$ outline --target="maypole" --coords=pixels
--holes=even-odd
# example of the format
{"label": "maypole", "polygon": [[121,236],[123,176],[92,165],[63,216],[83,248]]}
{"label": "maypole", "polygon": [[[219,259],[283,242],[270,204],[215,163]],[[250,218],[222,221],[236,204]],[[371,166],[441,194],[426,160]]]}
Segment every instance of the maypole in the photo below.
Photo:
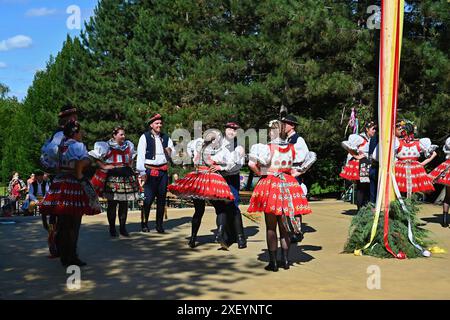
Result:
{"label": "maypole", "polygon": [[[404,0],[382,0],[381,19],[380,53],[379,76],[378,120],[379,124],[379,173],[378,196],[375,208],[375,215],[371,233],[370,240],[362,250],[366,249],[370,246],[376,234],[379,219],[382,209],[384,212],[384,245],[388,252],[398,259],[403,259],[407,256],[402,252],[394,253],[389,244],[389,212],[390,202],[396,199],[393,186],[394,166],[394,140],[398,95],[398,89],[403,23],[404,11]],[[355,254],[360,254],[361,250],[355,250]]]}

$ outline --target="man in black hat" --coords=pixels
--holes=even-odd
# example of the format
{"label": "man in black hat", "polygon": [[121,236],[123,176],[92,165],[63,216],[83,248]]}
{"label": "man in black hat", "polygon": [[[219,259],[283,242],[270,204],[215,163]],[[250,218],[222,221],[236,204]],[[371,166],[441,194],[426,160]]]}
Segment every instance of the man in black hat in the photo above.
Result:
{"label": "man in black hat", "polygon": [[166,197],[168,181],[168,166],[175,149],[173,142],[169,136],[161,131],[163,124],[163,117],[159,114],[155,114],[148,120],[149,130],[142,134],[139,140],[137,154],[137,170],[144,182],[144,210],[141,223],[142,232],[150,232],[148,223],[151,206],[156,197],[157,200],[156,219],[156,229],[158,233],[164,233],[163,224],[163,220],[166,201]]}
{"label": "man in black hat", "polygon": [[[281,120],[285,125],[285,132],[287,135],[287,143],[295,145],[296,152],[301,151],[300,155],[296,156],[297,161],[303,162],[306,156],[309,152],[308,146],[307,146],[305,141],[296,131],[296,126],[299,125],[296,118],[292,115],[285,115]],[[291,242],[300,242],[303,238],[303,234],[302,232],[299,234],[293,234],[291,237]],[[297,176],[296,179],[300,185],[304,186],[303,181],[303,176]],[[300,226],[302,225],[302,217],[300,214],[299,218]],[[300,163],[294,163],[294,166],[300,166]]]}
{"label": "man in black hat", "polygon": [[224,243],[224,238],[227,238],[225,242],[230,245],[236,241],[239,249],[247,248],[247,244],[244,232],[242,217],[239,207],[240,171],[244,163],[245,151],[243,147],[237,144],[237,131],[240,127],[236,122],[229,122],[225,124],[225,134],[220,147],[222,150],[212,157],[216,165],[212,166],[214,170],[220,173],[224,178],[229,186],[234,197],[234,202],[216,201],[215,207],[218,219],[217,221],[218,229],[215,242]]}

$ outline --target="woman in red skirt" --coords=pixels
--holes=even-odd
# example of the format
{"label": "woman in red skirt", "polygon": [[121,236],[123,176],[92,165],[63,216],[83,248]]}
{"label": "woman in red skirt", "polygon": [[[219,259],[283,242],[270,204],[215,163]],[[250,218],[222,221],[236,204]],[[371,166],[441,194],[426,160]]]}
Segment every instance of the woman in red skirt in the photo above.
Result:
{"label": "woman in red skirt", "polygon": [[441,184],[445,186],[446,193],[443,204],[443,216],[442,227],[449,227],[448,219],[448,215],[450,204],[450,136],[446,141],[445,146],[444,144],[443,150],[446,155],[446,161],[442,163],[429,174],[433,182],[434,183]]}
{"label": "woman in red skirt", "polygon": [[356,184],[356,202],[358,210],[369,202],[370,198],[370,185],[369,170],[371,161],[369,155],[369,147],[370,139],[376,134],[376,125],[372,120],[365,125],[365,132],[360,134],[351,134],[347,141],[342,141],[342,147],[348,151],[347,161],[345,166],[340,174],[341,177]]}
{"label": "woman in red skirt", "polygon": [[94,149],[88,154],[95,159],[100,168],[96,172],[91,181],[99,196],[102,196],[108,200],[107,214],[110,236],[117,237],[117,233],[115,224],[117,213],[117,206],[120,226],[119,232],[122,237],[130,237],[126,229],[126,225],[128,210],[128,201],[134,201],[139,199],[139,185],[135,174],[131,166],[134,158],[136,155],[134,145],[131,141],[125,139],[125,128],[118,126],[113,129],[112,138],[106,142],[104,141],[95,142]]}
{"label": "woman in red skirt", "polygon": [[266,225],[266,236],[270,263],[264,268],[269,271],[278,271],[277,252],[277,234],[276,229],[278,225],[282,250],[282,258],[280,266],[285,269],[289,269],[289,263],[288,256],[290,244],[290,232],[297,234],[300,233],[301,227],[298,223],[296,216],[312,213],[299,182],[290,174],[294,172],[292,168],[295,157],[295,150],[294,145],[287,143],[282,121],[274,120],[269,123],[269,132],[271,141],[267,145],[263,144],[257,144],[252,146],[250,151],[248,164],[252,171],[257,175],[262,176],[255,188],[253,192],[248,210],[249,213],[264,212]]}
{"label": "woman in red skirt", "polygon": [[90,164],[89,156],[85,146],[81,141],[82,137],[80,130],[80,124],[76,121],[69,121],[64,127],[64,137],[59,146],[56,157],[59,161],[56,175],[40,207],[41,214],[53,214],[58,216],[60,245],[59,246],[61,262],[65,267],[72,265],[82,266],[86,264],[79,259],[76,251],[81,219],[84,214],[89,215],[94,215],[100,213],[101,211],[97,196],[90,182],[83,176],[83,172]]}
{"label": "woman in red skirt", "polygon": [[[192,141],[187,146],[188,154],[192,157],[196,170],[188,174],[183,178],[179,179],[168,187],[169,191],[181,198],[188,199],[193,199],[195,210],[192,220],[192,233],[188,245],[193,249],[196,245],[196,239],[197,235],[205,209],[205,201],[209,200],[212,205],[216,207],[216,201],[233,201],[234,197],[225,179],[219,173],[213,172],[212,166],[216,163],[210,159],[217,152],[220,145],[220,132],[212,132],[206,136],[204,140],[200,138]],[[222,236],[218,236],[218,241],[225,250],[228,246]],[[225,213],[218,212],[218,221],[226,222],[226,217],[221,215],[225,215]]]}
{"label": "woman in red skirt", "polygon": [[[412,123],[408,122],[402,126],[402,138],[396,139],[395,152],[396,150],[395,178],[400,192],[405,194],[409,198],[414,193],[421,192],[425,193],[434,191],[432,180],[426,173],[424,166],[437,156],[437,154],[434,150],[438,147],[436,145],[432,145],[430,139],[426,138],[420,139],[415,139],[414,136],[415,127]],[[422,153],[427,159],[422,162],[418,161],[421,155]]]}

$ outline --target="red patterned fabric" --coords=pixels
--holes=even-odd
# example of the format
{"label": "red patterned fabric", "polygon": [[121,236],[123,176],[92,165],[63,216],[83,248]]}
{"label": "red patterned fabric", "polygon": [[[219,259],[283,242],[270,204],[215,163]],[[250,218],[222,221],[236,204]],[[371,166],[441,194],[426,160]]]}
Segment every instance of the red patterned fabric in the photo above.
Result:
{"label": "red patterned fabric", "polygon": [[98,195],[98,196],[102,196],[105,186],[105,182],[108,175],[107,172],[101,169],[97,169],[94,175],[91,180],[92,186],[93,184],[94,189]]}
{"label": "red patterned fabric", "polygon": [[100,213],[100,209],[93,206],[91,206],[91,202],[89,197],[78,179],[77,179],[71,174],[63,174],[55,177],[40,207],[40,212],[43,214],[66,215],[94,215]]}
{"label": "red patterned fabric", "polygon": [[408,180],[410,184],[410,190],[412,193],[421,192],[430,192],[434,191],[434,189],[431,178],[427,174],[424,168],[418,161],[412,160],[398,160],[395,164],[395,176],[397,184],[399,188],[400,192],[407,193],[408,191]]}
{"label": "red patterned fabric", "polygon": [[340,178],[341,177],[347,180],[354,181],[359,181],[360,179],[359,166],[359,160],[355,159],[350,159],[340,174]]}
{"label": "red patterned fabric", "polygon": [[206,167],[200,167],[198,170],[191,172],[181,179],[168,186],[168,190],[172,193],[182,198],[192,198],[210,200],[228,200],[233,201],[234,197],[225,179],[220,174],[211,172],[210,173]]}
{"label": "red patterned fabric", "polygon": [[[311,213],[311,209],[301,187],[295,178],[288,174],[283,174],[285,181],[282,180],[279,176],[273,175],[269,175],[261,179],[256,186],[253,192],[248,210],[248,213],[261,212],[278,215],[289,212],[289,203],[292,198],[292,203],[294,210],[294,215],[301,215]],[[283,190],[288,190],[288,195],[287,193]]]}
{"label": "red patterned fabric", "polygon": [[439,184],[450,186],[450,159],[449,159],[442,163],[432,171],[430,172],[429,176],[433,181],[434,183]]}

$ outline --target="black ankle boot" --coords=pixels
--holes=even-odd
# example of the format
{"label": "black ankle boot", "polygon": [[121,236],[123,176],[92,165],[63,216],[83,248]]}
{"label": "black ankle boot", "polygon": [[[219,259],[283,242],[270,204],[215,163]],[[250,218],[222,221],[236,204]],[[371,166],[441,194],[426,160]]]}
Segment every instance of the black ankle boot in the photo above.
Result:
{"label": "black ankle boot", "polygon": [[277,263],[276,256],[277,251],[269,251],[269,263],[265,268],[265,270],[270,271],[276,272],[278,271],[278,267]]}
{"label": "black ankle boot", "polygon": [[224,238],[224,234],[225,230],[224,225],[220,225],[217,231],[216,237],[215,241],[220,244],[223,249],[228,249],[228,245],[225,240]]}
{"label": "black ankle boot", "polygon": [[150,230],[147,223],[145,222],[141,222],[141,231],[144,232],[149,232]]}
{"label": "black ankle boot", "polygon": [[164,228],[163,228],[162,224],[157,224],[156,227],[156,231],[159,233],[164,234],[165,232]]}
{"label": "black ankle boot", "polygon": [[237,237],[238,248],[241,249],[246,248],[247,246],[247,244],[245,236],[243,234],[239,234]]}
{"label": "black ankle boot", "polygon": [[125,227],[126,226],[121,226],[120,229],[120,235],[125,236],[123,237],[128,237],[130,236]]}
{"label": "black ankle boot", "polygon": [[110,226],[109,230],[110,236],[114,238],[117,237],[117,232],[115,226],[113,227]]}
{"label": "black ankle boot", "polygon": [[447,227],[449,226],[448,219],[448,213],[443,213],[443,218],[442,225],[443,227]]}
{"label": "black ankle boot", "polygon": [[196,244],[196,236],[192,235],[190,238],[190,239],[188,243],[189,247],[191,248],[195,248]]}
{"label": "black ankle boot", "polygon": [[288,258],[288,254],[289,250],[282,249],[282,253],[280,267],[281,267],[286,270],[290,268],[290,266]]}
{"label": "black ankle boot", "polygon": [[196,240],[198,231],[200,227],[200,221],[197,219],[193,219],[192,221],[192,225],[191,236],[189,241],[188,244],[190,248],[195,248],[196,244]]}

